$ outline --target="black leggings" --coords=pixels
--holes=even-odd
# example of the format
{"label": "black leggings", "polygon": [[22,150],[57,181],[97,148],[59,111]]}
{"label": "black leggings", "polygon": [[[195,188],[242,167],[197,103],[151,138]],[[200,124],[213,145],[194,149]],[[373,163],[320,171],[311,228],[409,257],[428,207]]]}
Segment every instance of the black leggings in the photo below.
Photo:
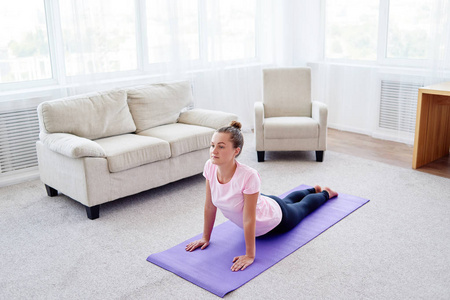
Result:
{"label": "black leggings", "polygon": [[280,205],[282,212],[282,219],[280,223],[267,234],[275,234],[287,232],[296,226],[308,215],[323,204],[329,199],[329,195],[327,191],[323,191],[319,193],[315,193],[314,187],[306,190],[295,191],[287,195],[285,198],[281,199],[279,197],[268,195],[262,195],[272,198]]}

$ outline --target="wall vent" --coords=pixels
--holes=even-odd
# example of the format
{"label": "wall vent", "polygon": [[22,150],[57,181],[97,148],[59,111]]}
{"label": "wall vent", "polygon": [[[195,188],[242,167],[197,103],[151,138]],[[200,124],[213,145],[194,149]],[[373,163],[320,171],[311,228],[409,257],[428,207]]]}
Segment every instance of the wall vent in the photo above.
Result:
{"label": "wall vent", "polygon": [[3,112],[0,112],[0,174],[3,175],[7,173],[37,166],[36,142],[39,138],[39,124],[36,107],[27,109]]}
{"label": "wall vent", "polygon": [[424,84],[416,83],[385,80],[381,80],[381,96],[380,103],[379,126],[381,128],[411,133],[415,133],[416,112],[417,108],[418,90]]}

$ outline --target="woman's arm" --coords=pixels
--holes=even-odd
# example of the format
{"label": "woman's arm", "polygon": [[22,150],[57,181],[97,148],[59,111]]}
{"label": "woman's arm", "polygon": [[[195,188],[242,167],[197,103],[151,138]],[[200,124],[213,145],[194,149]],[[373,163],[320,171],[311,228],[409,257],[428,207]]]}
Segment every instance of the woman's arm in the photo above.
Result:
{"label": "woman's arm", "polygon": [[206,196],[204,212],[204,221],[203,238],[209,242],[214,225],[216,214],[217,209],[212,202],[211,192],[209,182],[210,181],[206,180]]}
{"label": "woman's arm", "polygon": [[206,180],[206,195],[204,211],[204,222],[203,235],[202,239],[190,243],[185,247],[186,251],[192,251],[200,247],[203,251],[209,244],[210,239],[211,235],[214,225],[216,214],[217,209],[212,202],[211,192],[209,182],[210,181]]}
{"label": "woman's arm", "polygon": [[245,270],[248,266],[252,264],[255,258],[256,249],[255,248],[255,236],[256,214],[256,208],[259,192],[254,194],[244,194],[243,226],[246,246],[246,254],[241,256],[235,257],[231,269],[233,271]]}

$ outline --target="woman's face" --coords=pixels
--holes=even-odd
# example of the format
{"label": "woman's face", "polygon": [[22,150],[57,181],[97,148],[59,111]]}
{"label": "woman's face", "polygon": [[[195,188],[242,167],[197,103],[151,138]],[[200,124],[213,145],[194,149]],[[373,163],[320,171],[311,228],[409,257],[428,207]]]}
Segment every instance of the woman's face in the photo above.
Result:
{"label": "woman's face", "polygon": [[240,149],[238,148],[234,148],[229,133],[217,132],[213,136],[211,141],[210,152],[210,158],[212,163],[217,165],[221,165],[229,163],[234,161],[235,156],[239,153]]}

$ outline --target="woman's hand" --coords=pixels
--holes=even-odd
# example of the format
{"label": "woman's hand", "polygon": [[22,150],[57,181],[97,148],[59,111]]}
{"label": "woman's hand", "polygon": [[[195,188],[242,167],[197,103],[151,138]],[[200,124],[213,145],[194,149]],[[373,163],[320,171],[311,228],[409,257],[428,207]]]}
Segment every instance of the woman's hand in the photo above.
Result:
{"label": "woman's hand", "polygon": [[202,238],[202,239],[195,241],[194,241],[190,243],[186,246],[185,250],[191,252],[200,247],[201,247],[201,251],[202,250],[209,246],[209,241],[205,240],[207,239]]}
{"label": "woman's hand", "polygon": [[250,257],[246,255],[241,255],[243,256],[234,257],[233,262],[233,266],[232,264],[231,270],[234,271],[244,270],[254,262],[254,258]]}

